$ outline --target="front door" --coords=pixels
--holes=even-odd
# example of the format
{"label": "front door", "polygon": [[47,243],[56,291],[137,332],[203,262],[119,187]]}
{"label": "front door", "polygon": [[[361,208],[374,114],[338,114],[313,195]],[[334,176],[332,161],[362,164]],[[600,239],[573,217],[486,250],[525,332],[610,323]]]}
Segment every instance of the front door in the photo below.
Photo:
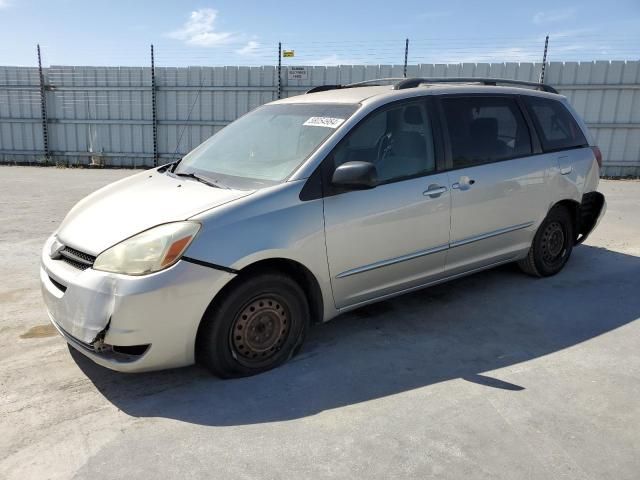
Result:
{"label": "front door", "polygon": [[379,184],[374,189],[356,191],[330,192],[324,199],[326,242],[329,268],[336,307],[343,308],[424,284],[443,275],[445,259],[449,241],[450,199],[446,173],[436,173],[436,154],[428,111],[425,102],[413,100],[376,111],[363,120],[339,145],[328,159],[330,170],[343,163],[356,160],[373,162],[377,168]]}

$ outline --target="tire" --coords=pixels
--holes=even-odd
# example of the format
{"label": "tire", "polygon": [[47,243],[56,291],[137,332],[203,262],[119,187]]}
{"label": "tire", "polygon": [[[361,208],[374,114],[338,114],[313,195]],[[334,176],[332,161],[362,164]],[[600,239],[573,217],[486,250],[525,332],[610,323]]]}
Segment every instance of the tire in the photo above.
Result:
{"label": "tire", "polygon": [[573,223],[569,211],[564,207],[558,206],[551,209],[537,231],[530,249],[526,258],[517,263],[523,272],[536,277],[546,277],[554,275],[561,271],[567,262],[571,254],[575,238]]}
{"label": "tire", "polygon": [[242,280],[223,295],[221,299],[213,302],[206,312],[198,334],[196,355],[199,362],[218,377],[227,378],[251,376],[275,368],[288,360],[300,349],[309,327],[310,317],[308,302],[302,288],[288,276],[278,273],[262,273]]}

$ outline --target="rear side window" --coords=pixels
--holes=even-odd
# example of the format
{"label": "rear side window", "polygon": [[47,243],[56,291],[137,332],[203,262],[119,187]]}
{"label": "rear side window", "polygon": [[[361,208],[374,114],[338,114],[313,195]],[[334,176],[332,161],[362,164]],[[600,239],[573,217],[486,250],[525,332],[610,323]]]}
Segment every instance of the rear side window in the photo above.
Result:
{"label": "rear side window", "polygon": [[530,133],[516,100],[509,97],[494,97],[474,96],[472,97],[456,97],[444,98],[442,101],[451,144],[453,168],[461,168],[529,155],[532,153]]}
{"label": "rear side window", "polygon": [[558,101],[549,99],[527,96],[525,100],[532,114],[534,123],[540,137],[542,146],[545,151],[553,151],[571,148],[586,146],[588,142],[572,115],[562,103]]}

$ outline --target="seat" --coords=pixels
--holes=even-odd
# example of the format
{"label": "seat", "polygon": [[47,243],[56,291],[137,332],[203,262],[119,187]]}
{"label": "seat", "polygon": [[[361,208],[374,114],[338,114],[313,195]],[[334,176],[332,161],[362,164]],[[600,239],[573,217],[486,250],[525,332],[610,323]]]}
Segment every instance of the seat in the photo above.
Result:
{"label": "seat", "polygon": [[477,118],[471,123],[470,130],[470,139],[471,141],[469,146],[472,150],[467,157],[483,160],[503,157],[508,155],[509,151],[507,145],[498,138],[498,122],[496,118]]}
{"label": "seat", "polygon": [[390,122],[395,129],[390,136],[391,144],[388,154],[379,159],[377,163],[378,176],[381,181],[410,176],[433,169],[435,161],[432,152],[427,155],[427,151],[425,135],[425,125],[420,107],[416,105],[410,105],[404,109],[401,122],[396,121]]}

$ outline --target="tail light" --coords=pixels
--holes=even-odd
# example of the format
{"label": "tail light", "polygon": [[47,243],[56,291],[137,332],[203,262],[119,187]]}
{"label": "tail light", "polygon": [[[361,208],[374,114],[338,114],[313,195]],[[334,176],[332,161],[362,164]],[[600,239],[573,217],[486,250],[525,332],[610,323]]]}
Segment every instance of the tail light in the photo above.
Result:
{"label": "tail light", "polygon": [[595,156],[595,157],[600,169],[602,168],[602,162],[603,164],[602,157],[602,153],[598,146],[592,146],[591,148]]}

